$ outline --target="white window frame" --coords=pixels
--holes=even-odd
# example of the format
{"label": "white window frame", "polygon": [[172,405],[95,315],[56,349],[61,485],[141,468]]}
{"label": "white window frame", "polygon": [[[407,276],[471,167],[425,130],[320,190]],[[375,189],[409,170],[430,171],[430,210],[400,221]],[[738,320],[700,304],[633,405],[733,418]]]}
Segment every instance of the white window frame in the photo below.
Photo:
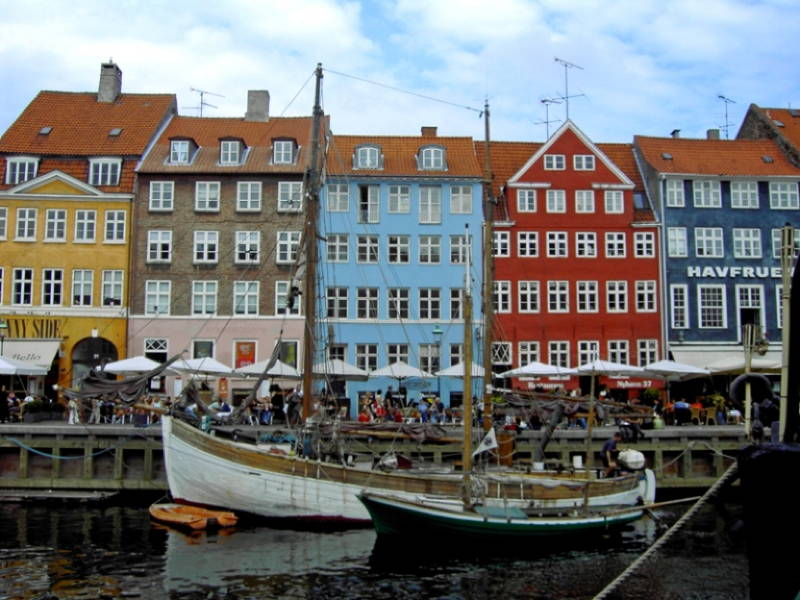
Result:
{"label": "white window frame", "polygon": [[579,340],[577,343],[577,351],[578,365],[587,364],[595,360],[598,360],[600,356],[600,344],[598,340]]}
{"label": "white window frame", "polygon": [[126,242],[127,222],[127,216],[125,210],[105,210],[104,219],[104,243],[111,244],[123,244]]}
{"label": "white window frame", "polygon": [[46,268],[42,270],[41,295],[41,304],[44,306],[62,306],[64,295],[64,270],[59,268]]}
{"label": "white window frame", "polygon": [[95,210],[90,210],[80,209],[75,211],[74,230],[73,243],[94,243],[96,240],[97,214]]}
{"label": "white window frame", "polygon": [[420,235],[418,238],[418,263],[424,265],[439,265],[441,262],[441,236],[437,235]]}
{"label": "white window frame", "polygon": [[442,190],[441,186],[431,185],[421,185],[419,188],[419,223],[424,224],[440,224],[442,221]]}
{"label": "white window frame", "polygon": [[240,165],[244,154],[241,141],[237,140],[220,140],[220,165]]}
{"label": "white window frame", "polygon": [[621,190],[604,190],[604,210],[606,214],[623,214],[625,210],[624,201],[624,192]]}
{"label": "white window frame", "polygon": [[348,318],[349,299],[349,288],[345,286],[327,286],[325,296],[326,318],[333,319],[344,319]]}
{"label": "white window frame", "polygon": [[197,181],[195,185],[195,211],[200,212],[219,212],[221,203],[220,181]]}
{"label": "white window frame", "polygon": [[517,257],[522,258],[535,258],[539,256],[539,236],[537,231],[517,231]]}
{"label": "white window frame", "polygon": [[622,364],[630,364],[630,345],[628,340],[622,339],[607,340],[607,356],[609,361]]}
{"label": "white window frame", "polygon": [[380,170],[381,166],[381,153],[379,147],[370,145],[356,147],[355,154],[355,160],[354,169]]}
{"label": "white window frame", "polygon": [[103,270],[101,274],[101,295],[100,302],[101,306],[122,306],[124,302],[124,271],[120,269],[115,269],[111,270]]}
{"label": "white window frame", "polygon": [[655,245],[655,232],[634,232],[634,258],[653,258],[656,256]]}
{"label": "white window frame", "polygon": [[699,258],[724,258],[724,249],[723,228],[719,227],[694,227],[695,247],[695,256]]}
{"label": "white window frame", "polygon": [[638,366],[643,367],[647,365],[658,361],[658,339],[637,339],[637,350]]}
{"label": "white window frame", "polygon": [[[697,284],[697,321],[699,329],[727,329],[727,296],[725,284]],[[718,293],[720,301],[718,305],[707,306],[704,302],[703,293],[706,291],[714,291]],[[708,325],[708,315],[704,315],[704,310],[710,310],[719,311],[720,319],[720,324],[716,325]]]}
{"label": "white window frame", "polygon": [[692,184],[693,190],[693,206],[696,208],[721,208],[721,190],[720,181],[716,180],[693,180]]}
{"label": "white window frame", "polygon": [[492,256],[495,257],[510,257],[510,231],[499,231],[495,230],[493,233]]}
{"label": "white window frame", "polygon": [[257,212],[261,210],[262,206],[263,184],[259,181],[239,181],[237,184],[236,209],[239,212]]}
{"label": "white window frame", "polygon": [[494,289],[493,293],[494,307],[494,312],[500,314],[511,313],[512,308],[511,293],[511,281],[507,280],[495,280],[493,283]]}
{"label": "white window frame", "polygon": [[393,214],[408,214],[411,210],[411,189],[409,185],[390,185],[388,188],[388,213]]}
{"label": "white window frame", "polygon": [[760,204],[759,200],[758,185],[757,181],[730,181],[731,209],[758,209]]}
{"label": "white window frame", "polygon": [[25,267],[14,267],[12,271],[12,275],[11,304],[15,306],[32,306],[34,295],[34,269]]}
{"label": "white window frame", "polygon": [[332,263],[347,263],[349,260],[349,236],[345,233],[333,233],[326,235],[326,261]]}
{"label": "white window frame", "polygon": [[410,292],[409,288],[403,287],[389,287],[387,294],[387,318],[397,320],[408,319],[410,316]]}
{"label": "white window frame", "polygon": [[743,325],[741,321],[741,310],[746,308],[749,309],[757,309],[759,314],[759,320],[758,327],[763,330],[765,325],[765,303],[764,286],[757,284],[736,284],[734,287],[735,295],[737,320],[740,330]]}
{"label": "white window frame", "polygon": [[[172,230],[148,230],[147,235],[147,256],[146,263],[170,263],[172,254]],[[164,256],[166,250],[166,258]]]}
{"label": "white window frame", "polygon": [[379,314],[379,288],[375,287],[358,287],[356,290],[356,318],[361,320],[370,319],[377,319]]}
{"label": "white window frame", "polygon": [[247,316],[257,316],[260,312],[259,307],[260,297],[259,299],[260,282],[252,280],[238,280],[233,282],[232,290],[233,296],[233,315],[238,317]]}
{"label": "white window frame", "polygon": [[612,259],[624,259],[627,255],[627,237],[625,232],[605,232],[605,257]]}
{"label": "white window frame", "polygon": [[667,227],[667,251],[668,257],[688,257],[688,246],[687,227]]}
{"label": "white window frame", "polygon": [[559,366],[563,368],[570,368],[570,342],[562,340],[553,340],[548,342],[548,364],[555,366]]}
{"label": "white window frame", "polygon": [[260,262],[261,240],[261,232],[256,230],[238,230],[234,232],[235,238],[235,257],[234,262],[237,264],[257,264]]}
{"label": "white window frame", "polygon": [[294,164],[295,160],[295,140],[275,140],[273,143],[272,164]]}
{"label": "white window frame", "polygon": [[762,258],[762,236],[760,228],[733,228],[732,231],[734,258],[741,259],[758,259]]}
{"label": "white window frame", "polygon": [[517,280],[518,294],[518,312],[523,314],[541,313],[541,290],[540,281],[536,280]]}
{"label": "white window frame", "polygon": [[681,179],[667,179],[665,182],[666,207],[679,208],[685,207],[685,192],[684,181]]}
{"label": "white window frame", "polygon": [[72,272],[71,295],[71,306],[93,306],[94,271],[90,269],[74,269]]}
{"label": "white window frame", "polygon": [[455,234],[449,236],[449,248],[450,264],[465,264],[466,262],[470,247],[468,236],[463,234]]}
{"label": "white window frame", "polygon": [[60,243],[66,241],[67,210],[59,208],[46,209],[45,216],[45,234],[44,241]]}
{"label": "white window frame", "polygon": [[154,212],[165,212],[172,211],[174,207],[174,181],[151,181],[149,185],[149,195],[148,210]]}
{"label": "white window frame", "polygon": [[577,171],[592,171],[596,169],[595,165],[596,163],[595,156],[592,154],[585,155],[577,154],[573,156],[573,169]]}
{"label": "white window frame", "polygon": [[628,312],[628,282],[625,280],[608,280],[606,283],[606,312],[619,314]]}
{"label": "white window frame", "polygon": [[299,249],[302,231],[278,231],[276,234],[276,264],[281,264],[285,265],[295,263]]}
{"label": "white window frame", "polygon": [[450,185],[450,210],[451,214],[472,214],[473,210],[473,190],[471,185]]}
{"label": "white window frame", "polygon": [[374,343],[357,343],[355,346],[355,356],[356,366],[361,369],[367,371],[377,370],[378,350],[378,344]]}
{"label": "white window frame", "polygon": [[169,315],[171,308],[171,286],[172,282],[169,280],[145,280],[145,305],[144,314],[149,315],[158,315],[160,314]]}
{"label": "white window frame", "polygon": [[652,313],[657,312],[657,289],[656,280],[635,280],[635,305],[637,313]]}
{"label": "white window frame", "polygon": [[565,155],[561,154],[545,154],[543,162],[544,166],[544,170],[566,170],[566,159]]}
{"label": "white window frame", "polygon": [[770,181],[769,186],[770,209],[775,210],[797,210],[800,206],[800,201],[798,195],[798,186],[797,182],[782,182]]}
{"label": "white window frame", "polygon": [[520,367],[525,366],[534,362],[540,362],[540,341],[518,341],[518,363]]}
{"label": "white window frame", "polygon": [[597,245],[596,232],[575,232],[575,258],[595,258],[598,256]]}
{"label": "white window frame", "polygon": [[563,231],[547,231],[547,257],[554,258],[564,258],[568,257],[568,233]]}
{"label": "white window frame", "polygon": [[575,212],[579,214],[587,214],[595,212],[595,199],[594,190],[575,190]]}
{"label": "white window frame", "polygon": [[89,160],[89,183],[94,186],[115,186],[119,185],[122,167],[122,158],[106,158],[93,158]]}
{"label": "white window frame", "polygon": [[15,241],[29,242],[36,241],[37,234],[38,208],[19,207],[16,211],[16,223],[15,230],[16,232]]}
{"label": "white window frame", "polygon": [[349,185],[346,183],[330,183],[326,185],[327,201],[327,212],[349,212]]}
{"label": "white window frame", "polygon": [[380,259],[380,244],[379,246],[380,237],[375,234],[363,234],[356,237],[356,262],[359,264],[378,264]]}
{"label": "white window frame", "polygon": [[190,160],[190,140],[170,140],[170,158],[169,162],[172,164],[188,164]]}
{"label": "white window frame", "polygon": [[546,213],[566,213],[566,190],[562,189],[546,189]]}
{"label": "white window frame", "polygon": [[212,316],[217,314],[218,308],[218,291],[219,289],[218,282],[214,280],[192,280],[191,315],[201,315]]}
{"label": "white window frame", "polygon": [[376,185],[359,185],[357,188],[358,193],[357,204],[357,223],[362,224],[375,224],[380,222],[380,186]]}
{"label": "white window frame", "polygon": [[537,212],[537,193],[536,189],[516,189],[517,203],[517,211],[523,213],[533,213]]}
{"label": "white window frame", "polygon": [[220,253],[219,240],[219,231],[213,230],[194,230],[193,235],[192,264],[214,264],[218,263]]}
{"label": "white window frame", "polygon": [[576,283],[576,291],[577,313],[599,313],[599,285],[597,280],[578,280]]}
{"label": "white window frame", "polygon": [[688,284],[672,284],[669,286],[670,292],[670,325],[672,329],[688,329],[690,325],[689,299],[688,294]]}
{"label": "white window frame", "polygon": [[275,315],[287,315],[300,316],[301,303],[298,298],[294,298],[291,308],[288,303],[291,290],[291,282],[287,280],[280,280],[275,282]]}
{"label": "white window frame", "polygon": [[277,210],[280,212],[286,212],[297,213],[302,211],[303,207],[303,185],[301,181],[286,181],[278,183],[278,191]]}
{"label": "white window frame", "polygon": [[547,313],[570,313],[569,298],[569,281],[565,280],[548,280],[547,285],[548,288]]}
{"label": "white window frame", "polygon": [[39,158],[30,156],[15,156],[6,158],[6,174],[5,183],[9,185],[17,185],[33,179],[37,176],[38,170]]}
{"label": "white window frame", "polygon": [[421,287],[419,291],[418,316],[420,320],[436,320],[441,318],[442,307],[441,288]]}
{"label": "white window frame", "polygon": [[436,146],[428,146],[420,149],[420,170],[436,170],[441,171],[446,170],[445,164],[446,164],[444,148]]}
{"label": "white window frame", "polygon": [[[0,240],[7,240],[8,222],[8,211],[7,207],[0,207]],[[0,302],[2,302],[1,298]]]}

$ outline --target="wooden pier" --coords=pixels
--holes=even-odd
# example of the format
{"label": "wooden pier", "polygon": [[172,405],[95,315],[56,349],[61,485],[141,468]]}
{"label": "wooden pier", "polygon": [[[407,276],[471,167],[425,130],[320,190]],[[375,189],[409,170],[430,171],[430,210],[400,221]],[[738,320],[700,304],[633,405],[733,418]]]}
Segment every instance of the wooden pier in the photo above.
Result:
{"label": "wooden pier", "polygon": [[[129,425],[73,425],[58,422],[52,423],[0,425],[0,498],[36,497],[40,494],[59,495],[138,491],[166,491],[167,487],[162,451],[160,426],[140,427]],[[697,426],[690,425],[645,431],[646,438],[633,444],[620,443],[620,447],[632,447],[642,452],[656,475],[660,489],[674,488],[695,489],[708,487],[722,475],[746,442],[743,425]],[[455,443],[419,443],[409,440],[391,440],[360,437],[352,440],[352,450],[362,456],[366,453],[378,456],[391,449],[416,459],[438,463],[459,461],[461,454],[460,445]],[[581,429],[565,429],[556,431],[546,450],[546,463],[558,462],[570,467],[576,455],[586,465],[586,431]],[[500,434],[501,451],[513,450],[516,460],[534,467],[533,459],[542,431],[524,431],[504,443]],[[591,446],[596,465],[600,464],[599,449],[616,429],[610,426],[594,429]],[[262,427],[238,426],[224,429],[238,429],[253,437],[286,429],[279,426]],[[452,439],[460,435],[459,427],[447,426],[453,429]]]}

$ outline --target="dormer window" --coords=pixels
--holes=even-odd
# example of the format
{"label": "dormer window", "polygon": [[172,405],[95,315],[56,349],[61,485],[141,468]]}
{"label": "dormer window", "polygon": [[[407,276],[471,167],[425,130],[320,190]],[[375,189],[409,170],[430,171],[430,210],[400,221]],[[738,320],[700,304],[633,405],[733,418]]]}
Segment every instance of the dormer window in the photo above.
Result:
{"label": "dormer window", "polygon": [[96,159],[90,159],[90,168],[89,181],[93,186],[101,185],[106,186],[119,184],[122,159],[116,158],[98,158]]}
{"label": "dormer window", "polygon": [[6,184],[14,185],[22,183],[36,177],[38,168],[38,159],[34,157],[10,157],[6,159]]}
{"label": "dormer window", "polygon": [[445,170],[445,152],[443,148],[434,146],[421,148],[418,160],[418,165],[421,170]]}
{"label": "dormer window", "polygon": [[361,169],[383,169],[383,157],[380,151],[380,148],[376,146],[361,146],[356,149],[355,154],[355,161],[354,168]]}
{"label": "dormer window", "polygon": [[239,140],[220,140],[220,164],[225,165],[237,165],[241,163],[242,157],[242,149],[243,143]]}
{"label": "dormer window", "polygon": [[273,144],[273,164],[294,164],[295,144],[294,140],[276,140]]}
{"label": "dormer window", "polygon": [[175,164],[185,164],[189,162],[190,152],[190,140],[171,140],[170,145],[170,163]]}

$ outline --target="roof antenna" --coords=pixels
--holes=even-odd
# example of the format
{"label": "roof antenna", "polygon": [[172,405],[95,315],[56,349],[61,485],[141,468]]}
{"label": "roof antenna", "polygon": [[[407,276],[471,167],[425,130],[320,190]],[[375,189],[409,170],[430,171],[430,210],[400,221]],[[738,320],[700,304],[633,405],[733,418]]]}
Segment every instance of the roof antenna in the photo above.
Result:
{"label": "roof antenna", "polygon": [[568,79],[568,70],[571,68],[583,69],[584,68],[578,65],[556,57],[554,57],[555,62],[562,64],[564,68],[565,88],[565,92],[564,96],[558,99],[565,101],[566,115],[566,120],[569,120],[569,99],[572,97],[579,97],[585,94],[580,94],[573,96],[569,96]]}
{"label": "roof antenna", "polygon": [[209,103],[205,101],[205,95],[210,95],[224,98],[223,95],[200,89],[191,87],[189,91],[198,93],[200,96],[200,101],[199,106],[191,107],[187,107],[188,110],[199,110],[199,116],[202,117],[204,107],[218,108],[217,106]]}
{"label": "roof antenna", "polygon": [[558,122],[556,120],[549,120],[549,108],[550,104],[560,104],[563,102],[561,100],[552,98],[544,98],[539,101],[544,104],[546,113],[545,120],[533,123],[537,125],[546,124],[546,137],[548,140],[550,136],[549,129],[549,124]]}
{"label": "roof antenna", "polygon": [[728,116],[728,105],[732,103],[736,103],[735,101],[721,94],[717,97],[724,102],[725,108],[725,124],[721,127],[725,132],[725,136],[726,140],[729,139],[729,128],[730,126]]}

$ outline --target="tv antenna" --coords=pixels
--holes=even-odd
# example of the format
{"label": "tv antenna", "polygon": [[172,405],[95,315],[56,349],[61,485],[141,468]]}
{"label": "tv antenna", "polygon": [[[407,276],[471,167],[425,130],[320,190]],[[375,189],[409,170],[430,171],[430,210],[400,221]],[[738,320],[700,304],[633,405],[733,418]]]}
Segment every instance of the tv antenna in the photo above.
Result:
{"label": "tv antenna", "polygon": [[557,99],[549,98],[544,98],[539,101],[545,106],[546,115],[544,121],[540,121],[535,123],[537,125],[546,124],[546,136],[548,140],[550,136],[549,131],[549,124],[558,122],[555,120],[549,120],[549,106],[552,104],[562,104],[561,100]]}
{"label": "tv antenna", "polygon": [[568,76],[569,69],[576,68],[582,70],[584,68],[578,65],[556,57],[554,57],[555,62],[560,64],[564,67],[565,89],[565,95],[560,99],[565,101],[566,115],[566,120],[569,120],[569,99],[572,97],[576,97],[583,96],[583,94],[572,96],[569,95]]}
{"label": "tv antenna", "polygon": [[729,128],[730,126],[728,116],[728,104],[737,103],[733,100],[725,96],[720,94],[718,98],[723,101],[725,108],[725,120],[724,124],[722,128],[725,132],[725,138],[729,140]]}
{"label": "tv antenna", "polygon": [[224,98],[224,96],[220,94],[214,93],[209,91],[191,87],[190,90],[192,92],[199,93],[200,99],[199,106],[193,107],[188,107],[189,110],[199,110],[199,116],[202,117],[204,107],[218,108],[217,106],[209,103],[205,101],[205,96],[208,95]]}

